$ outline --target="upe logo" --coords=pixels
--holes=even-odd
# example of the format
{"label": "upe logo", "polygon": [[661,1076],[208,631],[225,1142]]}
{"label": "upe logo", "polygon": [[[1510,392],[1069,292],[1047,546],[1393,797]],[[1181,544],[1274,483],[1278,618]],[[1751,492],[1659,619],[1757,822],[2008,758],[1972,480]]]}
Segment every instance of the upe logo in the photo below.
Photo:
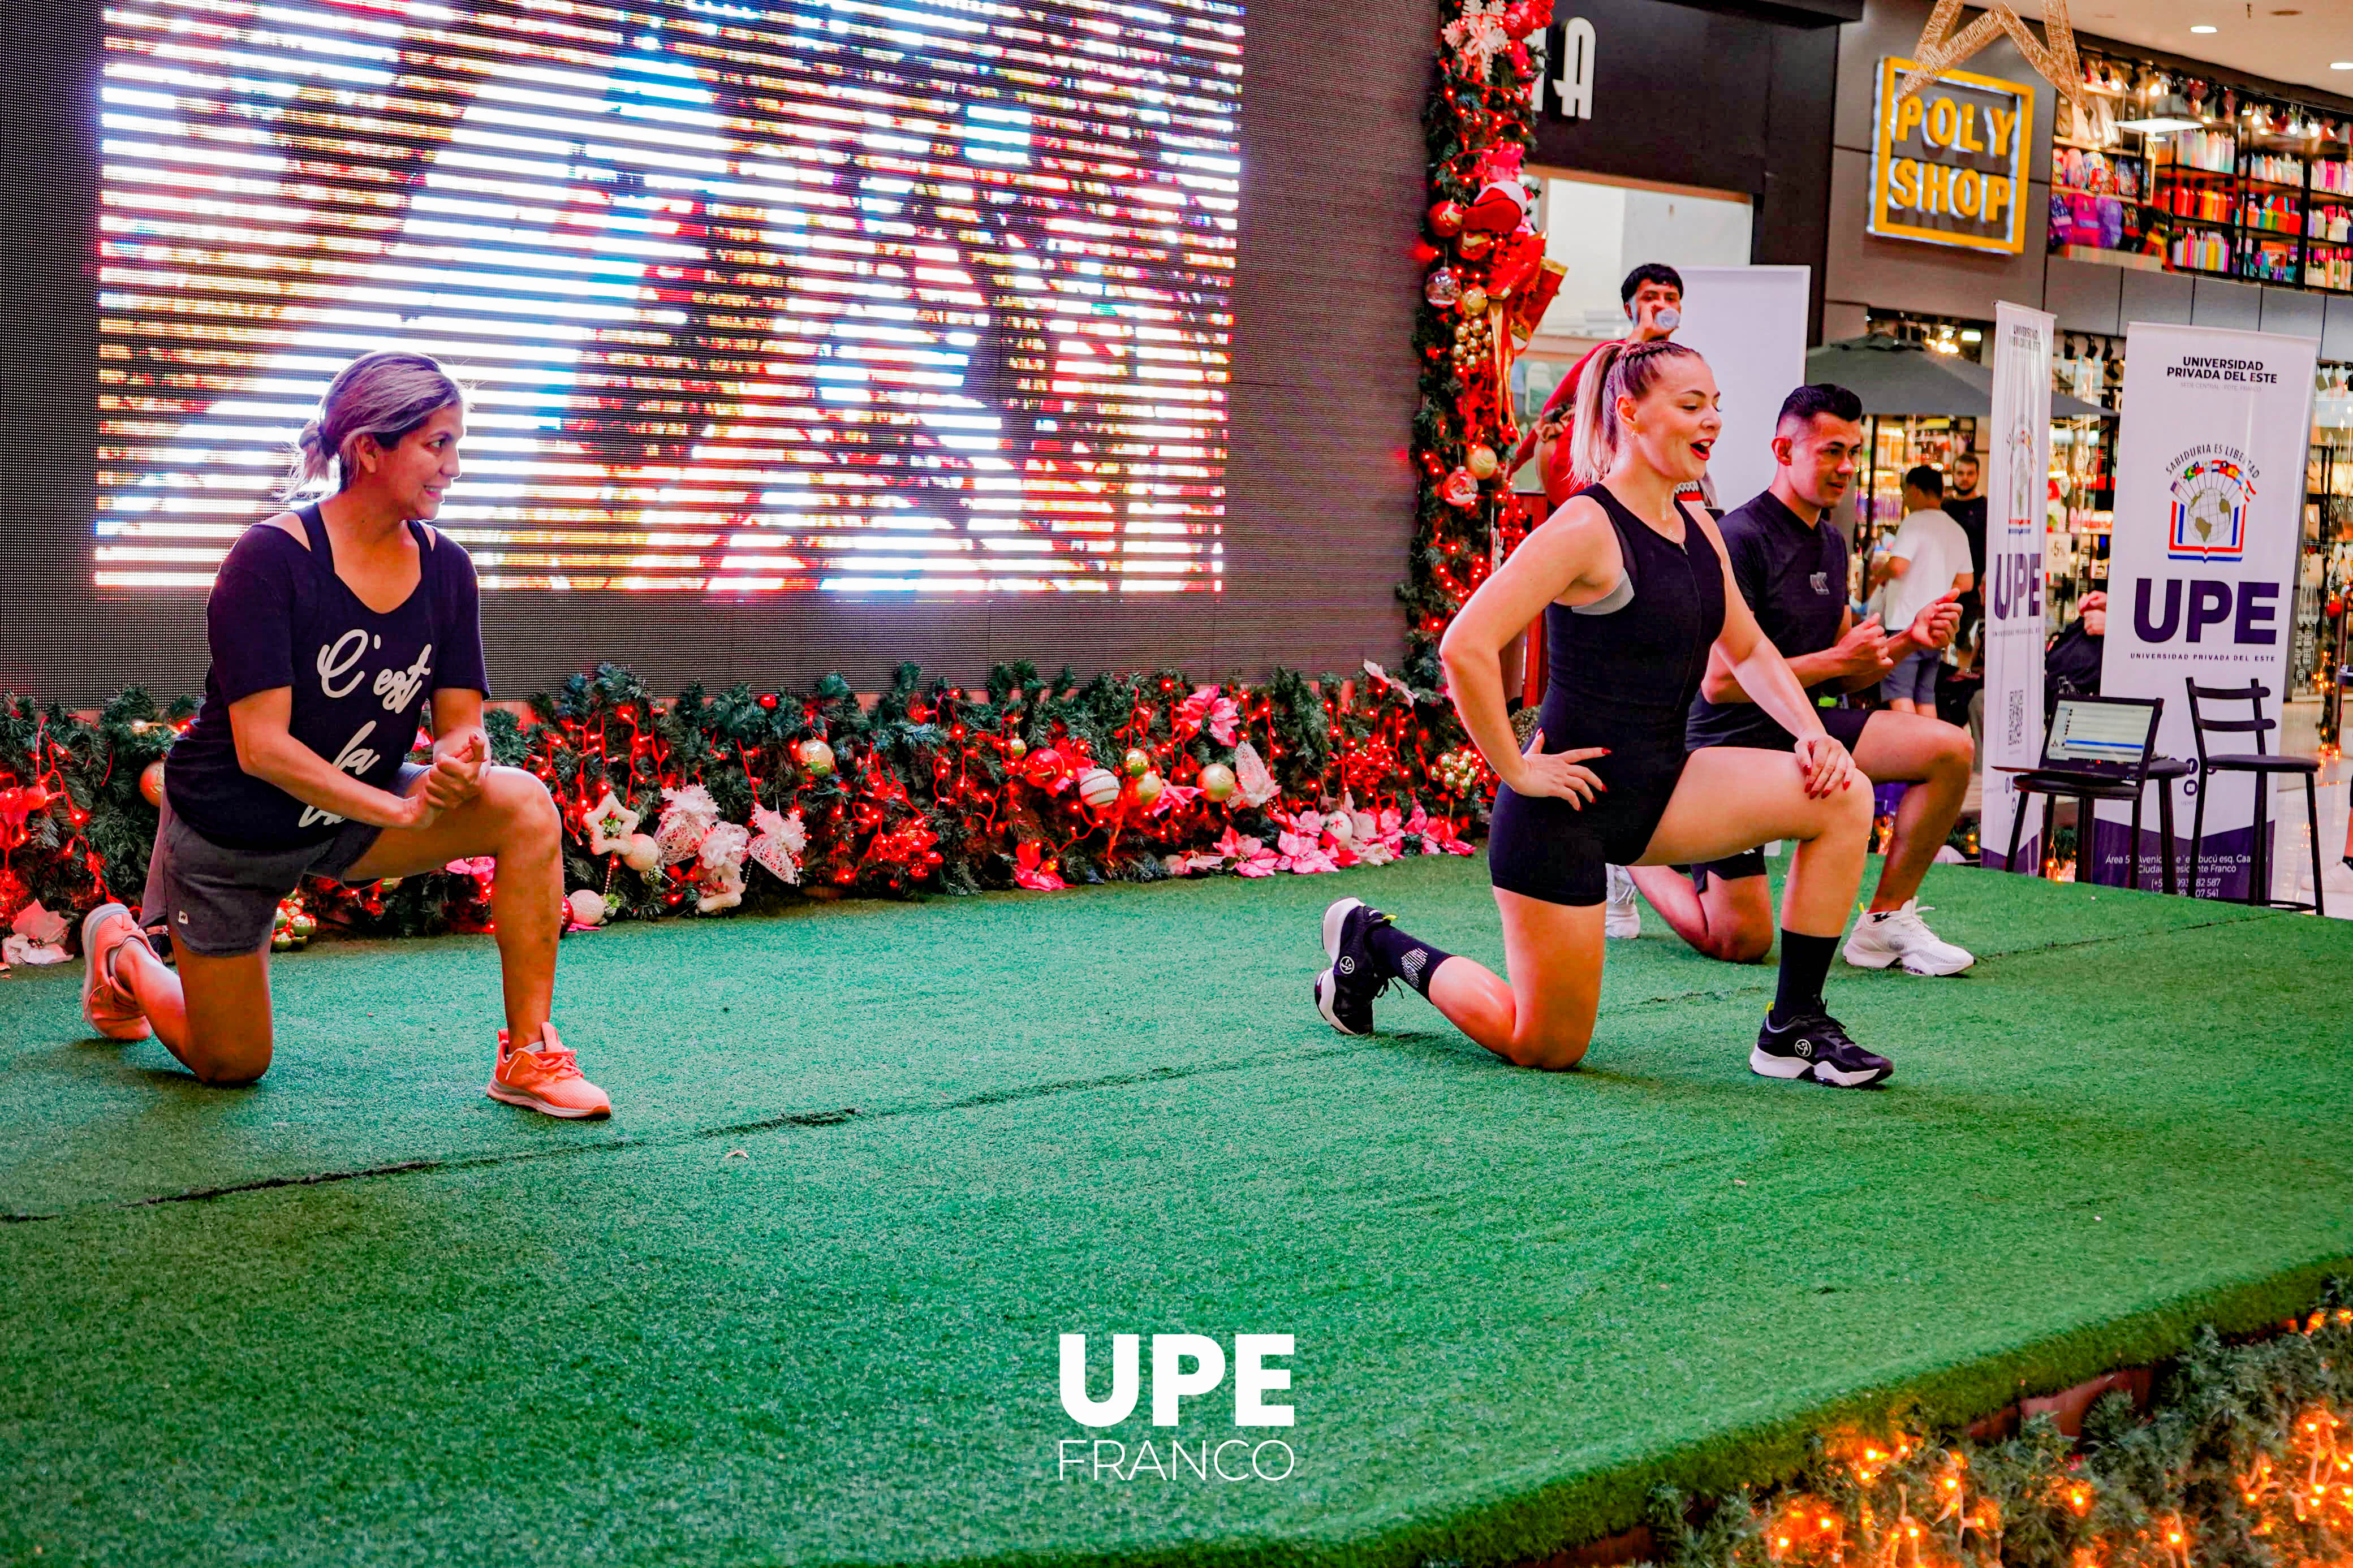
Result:
{"label": "upe logo", "polygon": [[[1149,1437],[1134,1447],[1108,1437],[1059,1439],[1057,1446],[1060,1476],[1067,1479],[1073,1470],[1100,1480],[1132,1481],[1145,1475],[1159,1479],[1227,1482],[1286,1479],[1297,1468],[1293,1450],[1282,1439],[1224,1435],[1213,1429],[1195,1440],[1166,1433],[1166,1454]],[[1089,1390],[1086,1334],[1060,1335],[1059,1391],[1063,1410],[1078,1424],[1097,1429],[1117,1426],[1134,1414],[1143,1388],[1141,1335],[1113,1334],[1109,1395],[1097,1400]],[[1179,1427],[1185,1400],[1214,1393],[1225,1380],[1229,1363],[1223,1345],[1209,1336],[1178,1333],[1152,1336],[1150,1413],[1155,1427]],[[1292,1427],[1295,1414],[1291,1405],[1270,1403],[1264,1396],[1290,1389],[1291,1372],[1265,1362],[1293,1354],[1293,1338],[1287,1334],[1238,1334],[1233,1337],[1233,1428]]]}
{"label": "upe logo", "polygon": [[2232,447],[2219,445],[2197,447],[2175,461],[2176,477],[2171,485],[2168,555],[2175,560],[2236,561],[2244,559],[2247,501],[2254,495],[2253,471],[2244,454]]}

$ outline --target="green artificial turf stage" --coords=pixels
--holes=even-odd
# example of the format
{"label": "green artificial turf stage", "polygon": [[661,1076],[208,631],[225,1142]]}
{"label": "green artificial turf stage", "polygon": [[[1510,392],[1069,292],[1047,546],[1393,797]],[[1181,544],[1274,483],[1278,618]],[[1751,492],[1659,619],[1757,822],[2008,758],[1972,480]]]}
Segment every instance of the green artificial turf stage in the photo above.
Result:
{"label": "green artificial turf stage", "polygon": [[[1714,1487],[1774,1473],[1813,1425],[1906,1393],[1958,1415],[2176,1348],[2200,1320],[2246,1327],[2306,1303],[2353,1249],[2353,1057],[2342,1015],[2353,925],[1941,868],[1926,890],[1937,930],[1981,953],[1975,974],[1948,982],[1834,971],[1834,1008],[1899,1065],[1888,1089],[1858,1095],[1752,1079],[1745,1057],[1773,973],[1697,959],[1662,931],[1612,948],[1602,1027],[1587,1071],[1546,1076],[1502,1066],[1401,991],[1383,1003],[1384,1037],[1336,1037],[1305,1001],[1324,902],[1366,896],[1443,947],[1500,960],[1482,861],[1445,859],[1329,876],[807,909],[792,916],[613,930],[565,943],[558,1020],[619,1110],[609,1124],[557,1124],[483,1100],[496,968],[487,940],[326,945],[276,965],[280,1060],[256,1089],[200,1090],[158,1049],[82,1039],[72,972],[0,981],[0,1559],[47,1563],[700,1563],[1501,1561],[1624,1527],[1660,1479]],[[1057,1438],[1092,1438],[1057,1401],[1057,1335],[1093,1335],[1098,1394],[1111,1332],[1292,1333],[1293,1428],[1296,1472],[1283,1482],[1057,1479]],[[1176,1436],[1196,1448],[1234,1436],[1230,1386],[1189,1404]],[[1109,1438],[1168,1445],[1143,1407]]]}

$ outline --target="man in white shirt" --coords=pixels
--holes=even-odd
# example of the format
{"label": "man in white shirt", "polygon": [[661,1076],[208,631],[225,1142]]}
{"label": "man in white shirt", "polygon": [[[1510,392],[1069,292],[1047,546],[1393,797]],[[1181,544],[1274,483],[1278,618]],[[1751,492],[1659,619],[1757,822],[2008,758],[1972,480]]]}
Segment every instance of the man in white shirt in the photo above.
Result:
{"label": "man in white shirt", "polygon": [[[1906,472],[1903,492],[1907,512],[1894,537],[1871,567],[1870,586],[1887,584],[1885,626],[1909,626],[1921,611],[1947,595],[1967,593],[1975,582],[1968,537],[1958,523],[1941,509],[1944,487],[1940,471],[1924,464]],[[1882,695],[1894,711],[1936,715],[1936,691],[1942,650],[1924,648],[1901,660],[1881,683]]]}

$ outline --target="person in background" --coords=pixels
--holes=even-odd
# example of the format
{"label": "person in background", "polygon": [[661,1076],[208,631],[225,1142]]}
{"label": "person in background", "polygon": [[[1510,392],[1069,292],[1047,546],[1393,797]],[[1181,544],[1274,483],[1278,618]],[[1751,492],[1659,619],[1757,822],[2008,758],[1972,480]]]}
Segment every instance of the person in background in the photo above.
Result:
{"label": "person in background", "polygon": [[[1886,585],[1883,625],[1909,627],[1926,608],[1948,594],[1966,594],[1975,584],[1968,539],[1957,523],[1941,509],[1944,489],[1941,473],[1932,466],[1917,465],[1905,474],[1903,489],[1907,512],[1894,537],[1871,567],[1870,586]],[[1936,714],[1936,683],[1942,658],[1941,647],[1913,650],[1898,662],[1882,684],[1882,696],[1897,712]]]}
{"label": "person in background", "polygon": [[[1571,434],[1577,389],[1586,368],[1608,343],[1596,346],[1578,360],[1558,384],[1508,461],[1514,473],[1533,457],[1540,461],[1547,508],[1555,510],[1581,487],[1573,468]],[[1669,339],[1681,323],[1682,279],[1673,268],[1655,262],[1636,267],[1621,282],[1621,303],[1630,325],[1625,338],[1611,342],[1625,346]]]}
{"label": "person in background", "polygon": [[2101,590],[2085,594],[2077,607],[2077,618],[2050,641],[2045,652],[2045,708],[2048,712],[2060,695],[2098,695],[2100,691],[2105,630],[2106,595]]}
{"label": "person in background", "polygon": [[1968,542],[1970,568],[1975,580],[1970,589],[1960,596],[1961,619],[1956,647],[1966,647],[1973,640],[1970,635],[1982,616],[1982,597],[1987,546],[1988,499],[1980,492],[1981,463],[1974,452],[1964,451],[1954,458],[1942,508],[1960,527]]}

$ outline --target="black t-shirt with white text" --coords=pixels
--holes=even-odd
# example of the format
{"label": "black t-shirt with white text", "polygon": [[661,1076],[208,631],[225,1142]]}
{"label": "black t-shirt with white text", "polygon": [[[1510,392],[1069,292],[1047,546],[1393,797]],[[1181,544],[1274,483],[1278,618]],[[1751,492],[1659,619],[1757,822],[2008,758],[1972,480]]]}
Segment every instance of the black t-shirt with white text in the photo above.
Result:
{"label": "black t-shirt with white text", "polygon": [[414,522],[421,579],[406,601],[387,613],[372,611],[336,574],[323,524],[314,505],[297,510],[311,545],[267,522],[247,529],[222,563],[206,607],[211,662],[199,716],[170,752],[164,784],[174,814],[205,837],[227,847],[272,851],[326,842],[343,819],[304,803],[238,766],[228,706],[259,691],[291,688],[290,734],[333,765],[375,787],[390,790],[416,741],[432,691],[448,688],[488,692],[480,626],[478,585],[470,559],[457,543]]}
{"label": "black t-shirt with white text", "polygon": [[[1719,525],[1734,579],[1765,635],[1787,658],[1819,652],[1835,646],[1847,607],[1847,543],[1841,531],[1831,522],[1807,524],[1768,491],[1724,515]],[[1687,746],[1730,745],[1791,750],[1795,741],[1766,710],[1751,702],[1713,703],[1703,696],[1694,701],[1686,726]],[[1810,699],[1839,695],[1843,683],[1831,679],[1808,689]]]}

